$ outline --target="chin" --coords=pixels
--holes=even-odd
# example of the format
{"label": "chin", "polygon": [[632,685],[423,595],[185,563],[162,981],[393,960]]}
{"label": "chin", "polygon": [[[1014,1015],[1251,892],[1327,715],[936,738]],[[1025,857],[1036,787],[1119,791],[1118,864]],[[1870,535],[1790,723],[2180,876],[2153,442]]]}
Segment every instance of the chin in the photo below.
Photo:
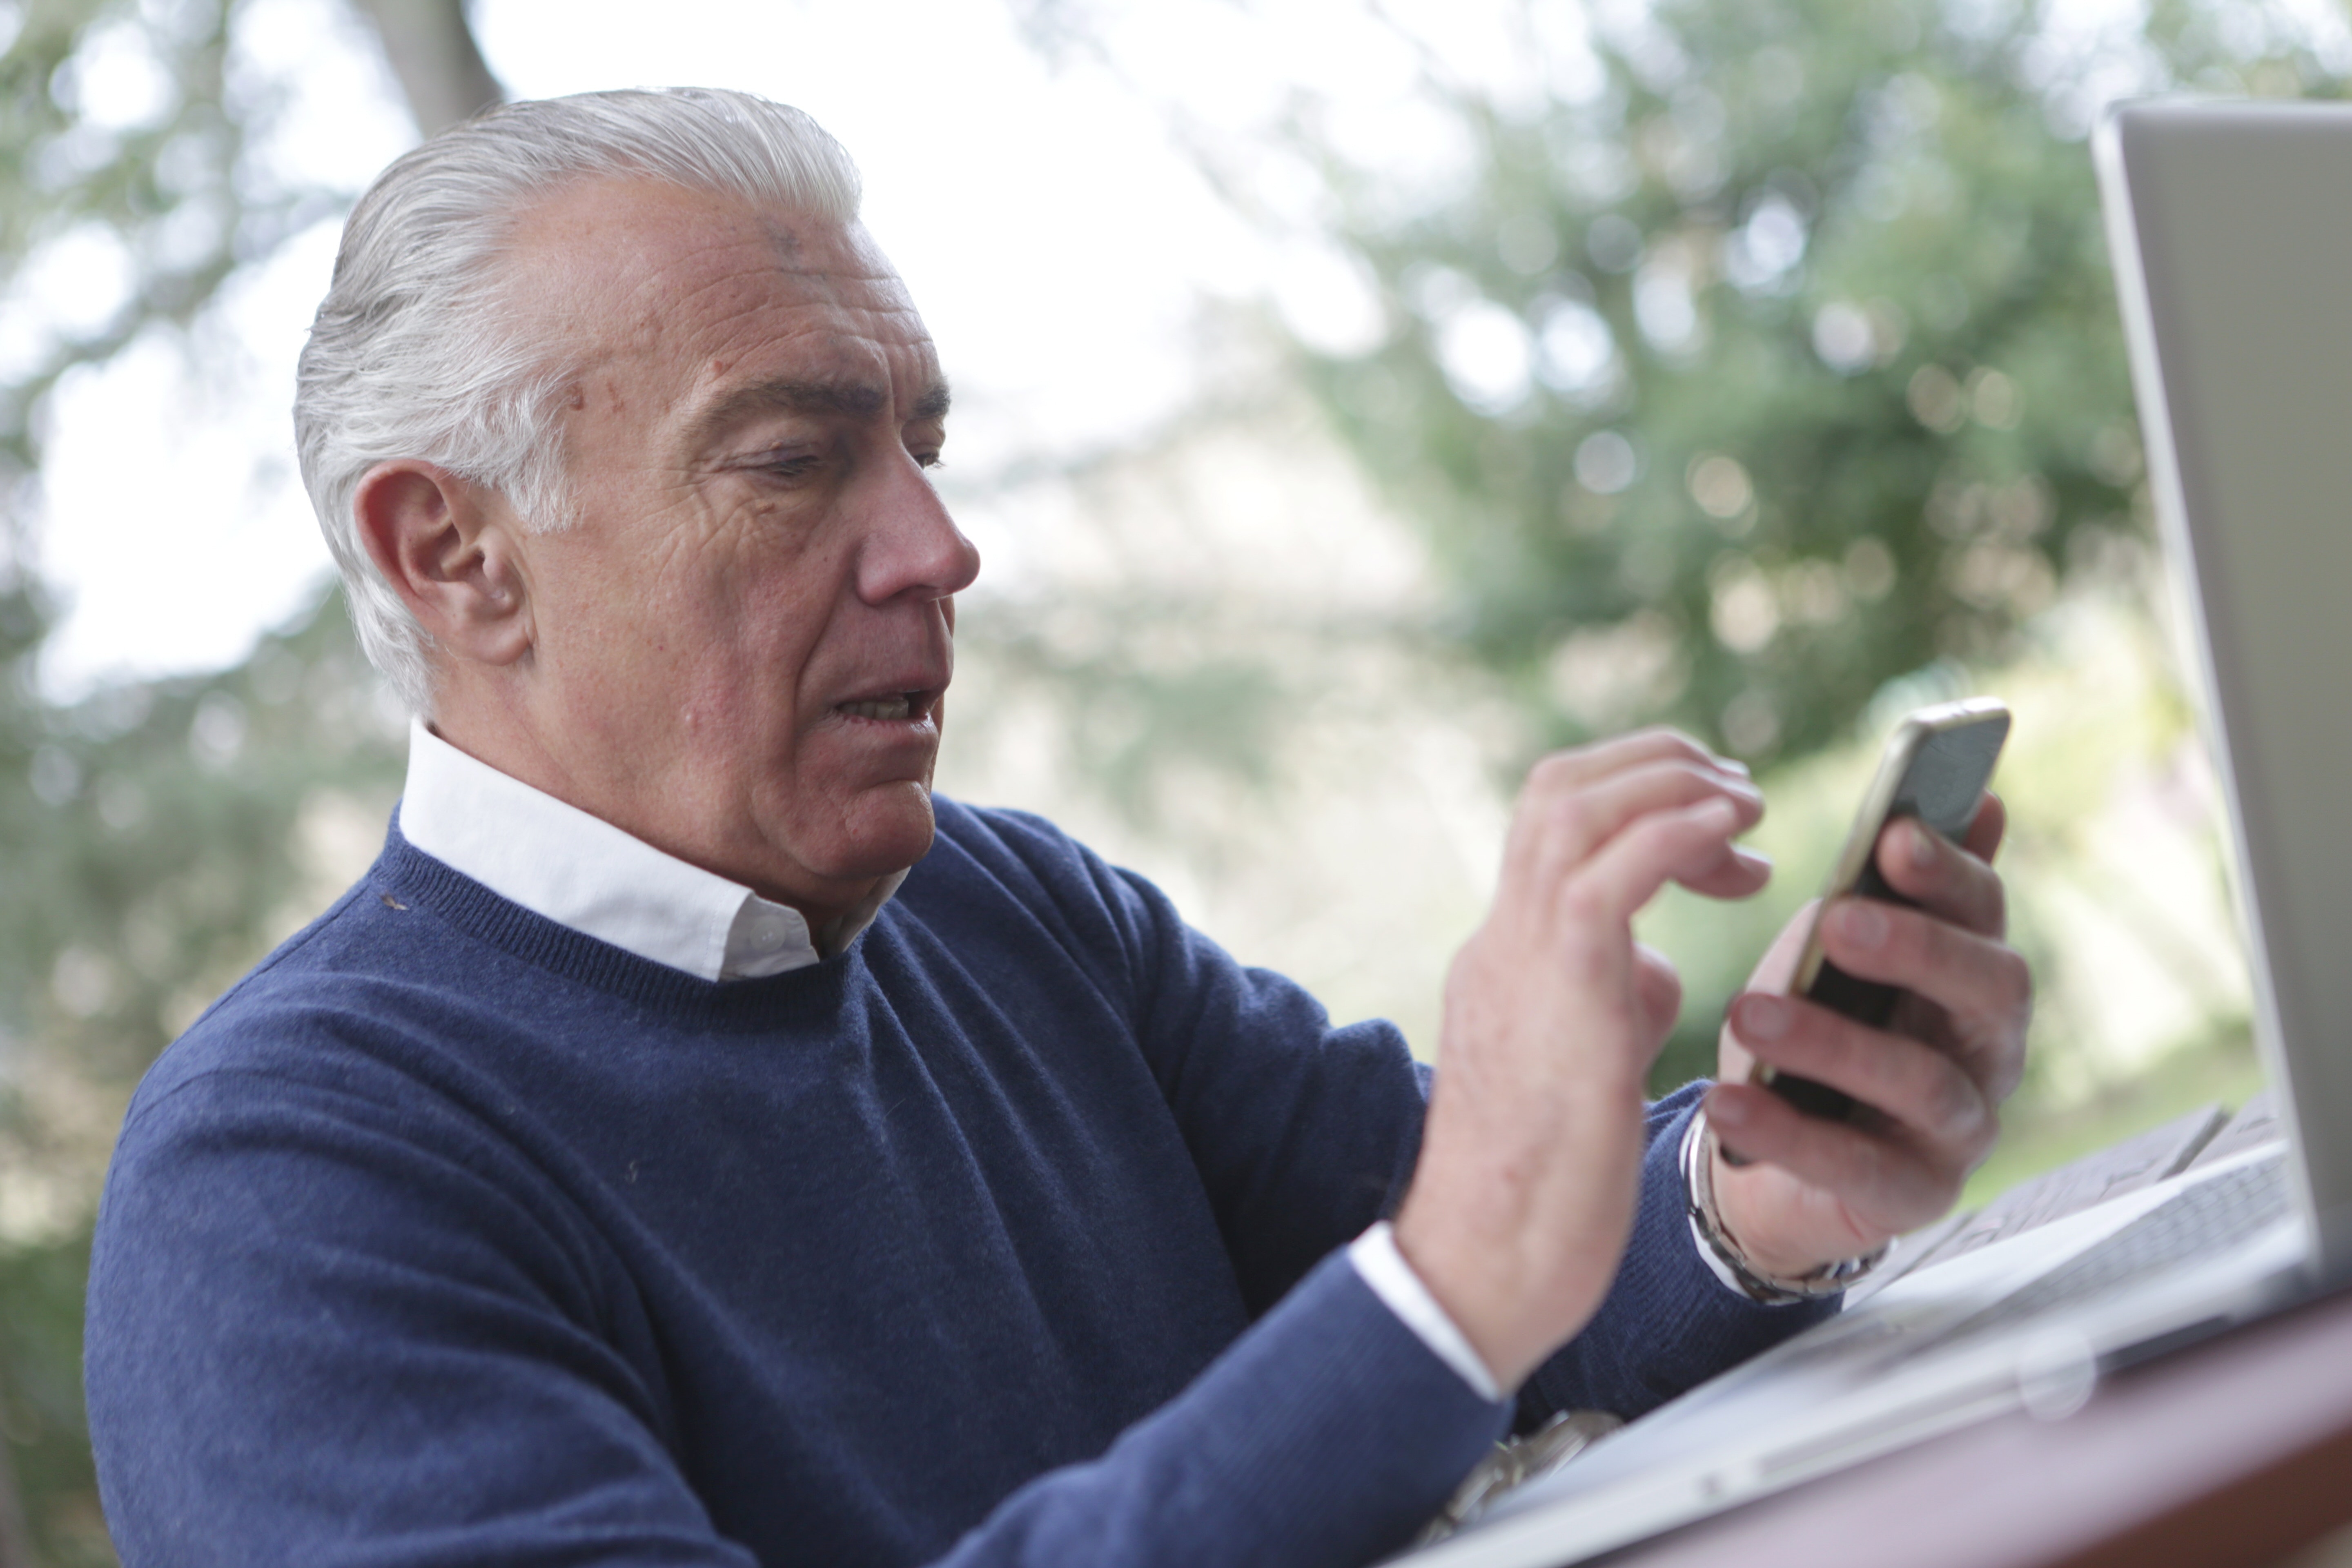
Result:
{"label": "chin", "polygon": [[927,784],[908,781],[866,790],[841,816],[842,840],[818,868],[829,878],[844,881],[878,878],[909,868],[929,852],[935,834],[935,819]]}

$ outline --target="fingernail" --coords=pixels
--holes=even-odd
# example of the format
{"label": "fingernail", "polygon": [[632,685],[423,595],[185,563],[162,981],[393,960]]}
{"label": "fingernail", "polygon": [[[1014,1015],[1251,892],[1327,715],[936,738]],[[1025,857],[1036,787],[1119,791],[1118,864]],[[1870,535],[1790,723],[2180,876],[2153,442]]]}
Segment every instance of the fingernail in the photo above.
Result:
{"label": "fingernail", "polygon": [[1747,764],[1735,759],[1717,756],[1715,760],[1715,765],[1721,771],[1736,774],[1743,778],[1751,777],[1751,771]]}
{"label": "fingernail", "polygon": [[1924,824],[1915,820],[1909,826],[1909,859],[1915,868],[1924,869],[1932,866],[1937,857],[1937,849],[1931,830]]}
{"label": "fingernail", "polygon": [[1753,994],[1740,998],[1738,1004],[1737,1033],[1744,1037],[1759,1041],[1771,1041],[1781,1037],[1789,1028],[1790,1014],[1787,1005],[1778,998],[1763,994]]}
{"label": "fingernail", "polygon": [[1735,1097],[1717,1095],[1709,1097],[1706,1106],[1706,1112],[1711,1123],[1719,1128],[1745,1126],[1748,1119],[1748,1107]]}
{"label": "fingernail", "polygon": [[1864,949],[1876,949],[1885,942],[1888,934],[1888,921],[1884,911],[1866,900],[1855,900],[1843,904],[1837,912],[1841,934],[1853,946]]}

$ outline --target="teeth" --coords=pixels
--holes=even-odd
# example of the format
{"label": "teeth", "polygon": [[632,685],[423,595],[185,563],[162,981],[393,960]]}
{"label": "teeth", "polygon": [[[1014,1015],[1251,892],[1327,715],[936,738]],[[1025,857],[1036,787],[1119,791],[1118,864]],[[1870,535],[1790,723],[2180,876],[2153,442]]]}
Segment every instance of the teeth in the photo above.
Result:
{"label": "teeth", "polygon": [[908,696],[902,694],[894,698],[842,704],[840,710],[850,716],[880,721],[904,721],[909,717],[911,707]]}

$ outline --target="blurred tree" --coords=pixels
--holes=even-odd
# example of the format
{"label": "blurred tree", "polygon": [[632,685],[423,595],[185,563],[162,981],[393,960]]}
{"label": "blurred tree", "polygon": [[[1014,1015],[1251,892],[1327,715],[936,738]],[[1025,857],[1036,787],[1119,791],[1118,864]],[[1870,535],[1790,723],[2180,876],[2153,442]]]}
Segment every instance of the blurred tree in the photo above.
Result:
{"label": "blurred tree", "polygon": [[429,136],[503,100],[504,91],[482,57],[467,19],[466,0],[352,0],[375,28],[422,136]]}
{"label": "blurred tree", "polygon": [[[242,667],[209,677],[121,685],[62,709],[41,697],[34,665],[50,613],[29,560],[43,398],[71,371],[105,363],[146,335],[185,333],[231,276],[347,204],[352,193],[289,184],[251,154],[283,86],[236,68],[236,0],[0,0],[0,293],[16,297],[0,344],[0,1568],[111,1562],[88,1453],[79,1388],[81,1289],[97,1184],[127,1086],[197,1009],[331,891],[310,884],[358,823],[380,826],[397,779],[400,727],[359,659],[337,597],[260,645]],[[429,132],[498,100],[499,90],[474,45],[461,0],[355,0],[354,10],[376,27],[419,127]],[[47,274],[64,274],[106,298],[70,321],[29,310],[25,295]]]}
{"label": "blurred tree", "polygon": [[79,1388],[80,1289],[99,1181],[130,1083],[217,992],[339,890],[328,883],[382,832],[404,752],[401,720],[361,661],[336,595],[296,626],[265,639],[244,665],[215,675],[116,686],[65,709],[16,699],[0,774],[0,838],[9,864],[0,885],[0,1422],[23,1491],[22,1511],[39,1561],[58,1564],[110,1562],[87,1451]]}
{"label": "blurred tree", "polygon": [[1343,437],[1430,540],[1452,595],[1448,631],[1513,688],[1540,746],[1665,719],[1759,762],[1801,754],[1843,734],[1886,682],[1941,660],[1999,658],[2062,581],[2145,525],[2138,444],[2085,137],[2098,103],[2120,92],[2174,88],[2331,96],[2343,87],[2283,12],[2237,0],[2162,0],[2141,32],[2070,33],[2067,8],[2007,0],[1664,0],[1642,7],[1523,6],[1529,57],[1552,69],[1543,88],[1506,95],[1449,79],[1433,55],[1426,86],[1461,153],[1434,201],[1402,198],[1392,170],[1356,161],[1311,101],[1297,105],[1289,136],[1329,192],[1330,237],[1376,287],[1383,325],[1374,348],[1300,356]]}
{"label": "blurred tree", "polygon": [[[44,268],[119,281],[118,297],[87,321],[61,322],[22,310],[0,353],[0,545],[17,542],[32,500],[27,479],[38,464],[31,415],[41,398],[68,370],[107,361],[146,331],[186,327],[236,268],[266,258],[293,234],[345,205],[352,193],[290,185],[248,158],[253,130],[271,113],[281,84],[263,79],[229,80],[236,0],[7,0],[0,7],[0,292]],[[499,100],[500,90],[474,44],[461,0],[356,0],[356,9],[377,29],[420,129],[426,134]],[[41,609],[17,550],[0,552],[0,588],[14,616],[39,624]]]}

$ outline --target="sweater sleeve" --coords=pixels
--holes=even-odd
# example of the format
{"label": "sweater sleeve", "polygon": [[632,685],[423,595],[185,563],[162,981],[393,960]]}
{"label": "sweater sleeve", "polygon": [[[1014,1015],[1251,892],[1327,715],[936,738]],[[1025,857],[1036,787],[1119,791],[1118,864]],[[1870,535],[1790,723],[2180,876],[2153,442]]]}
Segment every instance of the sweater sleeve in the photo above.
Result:
{"label": "sweater sleeve", "polygon": [[1371,1292],[1343,1256],[1326,1260],[1177,1398],[1127,1431],[1098,1461],[1053,1470],[1013,1495],[953,1552],[940,1568],[1062,1564],[1355,1564],[1396,1549],[1441,1506],[1455,1483],[1506,1430],[1507,1406],[1485,1403]]}

